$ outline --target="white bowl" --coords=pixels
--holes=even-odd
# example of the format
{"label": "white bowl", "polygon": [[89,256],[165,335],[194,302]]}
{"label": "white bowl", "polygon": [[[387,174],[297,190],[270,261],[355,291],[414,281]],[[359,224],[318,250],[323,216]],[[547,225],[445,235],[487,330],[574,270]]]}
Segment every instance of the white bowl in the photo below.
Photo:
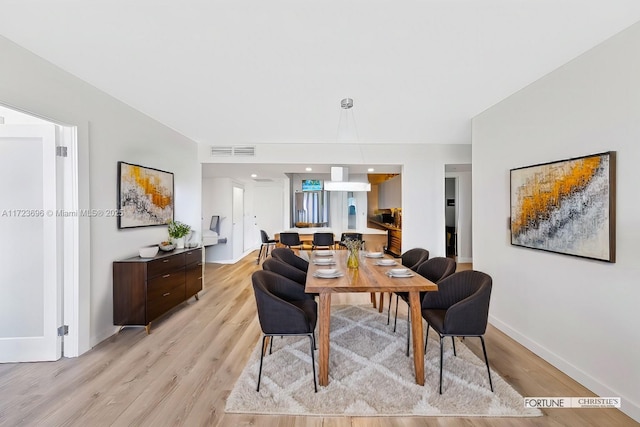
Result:
{"label": "white bowl", "polygon": [[389,273],[393,275],[405,275],[410,274],[410,270],[406,268],[395,268],[389,270]]}
{"label": "white bowl", "polygon": [[332,276],[337,274],[339,270],[335,269],[328,269],[322,268],[324,269],[318,269],[317,272],[318,275],[327,276]]}
{"label": "white bowl", "polygon": [[153,245],[155,246],[151,246],[143,247],[139,248],[139,254],[141,258],[151,258],[155,257],[158,252],[159,249],[157,245]]}
{"label": "white bowl", "polygon": [[396,261],[392,259],[382,259],[377,262],[378,265],[395,265],[396,263]]}

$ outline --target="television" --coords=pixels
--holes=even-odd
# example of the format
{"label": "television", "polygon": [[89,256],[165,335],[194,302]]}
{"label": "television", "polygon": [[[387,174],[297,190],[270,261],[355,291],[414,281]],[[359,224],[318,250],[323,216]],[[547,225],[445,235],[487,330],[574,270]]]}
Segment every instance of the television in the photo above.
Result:
{"label": "television", "polygon": [[306,179],[302,180],[302,190],[303,192],[308,191],[322,191],[323,189],[323,182],[322,180],[312,179]]}

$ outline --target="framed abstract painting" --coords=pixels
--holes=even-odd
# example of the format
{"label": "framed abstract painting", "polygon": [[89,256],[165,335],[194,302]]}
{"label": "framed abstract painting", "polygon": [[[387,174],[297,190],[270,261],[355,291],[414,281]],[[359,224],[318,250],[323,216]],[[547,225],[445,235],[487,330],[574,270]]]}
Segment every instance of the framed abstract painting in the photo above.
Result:
{"label": "framed abstract painting", "polygon": [[510,170],[511,245],[519,246],[609,262],[615,262],[615,197],[616,157],[613,151],[576,158],[517,168]]}
{"label": "framed abstract painting", "polygon": [[118,206],[120,214],[118,218],[118,228],[122,229],[126,228],[165,225],[174,218],[174,177],[173,173],[120,161],[118,165]]}

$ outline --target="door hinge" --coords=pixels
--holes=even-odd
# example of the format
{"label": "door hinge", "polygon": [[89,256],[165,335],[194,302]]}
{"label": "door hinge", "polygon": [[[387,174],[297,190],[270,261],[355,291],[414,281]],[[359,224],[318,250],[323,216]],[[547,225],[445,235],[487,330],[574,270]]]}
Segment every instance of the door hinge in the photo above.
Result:
{"label": "door hinge", "polygon": [[58,328],[57,333],[58,336],[64,336],[68,335],[69,330],[69,326],[67,325],[63,325]]}
{"label": "door hinge", "polygon": [[67,157],[67,147],[65,146],[56,146],[56,156],[61,157]]}

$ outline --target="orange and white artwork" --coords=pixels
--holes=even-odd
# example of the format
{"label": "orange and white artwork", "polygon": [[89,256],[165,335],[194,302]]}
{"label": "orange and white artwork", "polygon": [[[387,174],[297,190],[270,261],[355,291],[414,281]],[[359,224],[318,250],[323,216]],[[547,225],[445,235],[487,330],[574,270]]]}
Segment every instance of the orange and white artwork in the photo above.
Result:
{"label": "orange and white artwork", "polygon": [[514,169],[510,170],[511,194],[511,244],[520,246],[611,262],[615,262],[615,152],[604,153]]}
{"label": "orange and white artwork", "polygon": [[119,181],[118,183],[119,205],[118,228],[126,228],[157,225],[165,225],[173,219],[174,203],[174,186],[172,173],[119,161],[118,166]]}

